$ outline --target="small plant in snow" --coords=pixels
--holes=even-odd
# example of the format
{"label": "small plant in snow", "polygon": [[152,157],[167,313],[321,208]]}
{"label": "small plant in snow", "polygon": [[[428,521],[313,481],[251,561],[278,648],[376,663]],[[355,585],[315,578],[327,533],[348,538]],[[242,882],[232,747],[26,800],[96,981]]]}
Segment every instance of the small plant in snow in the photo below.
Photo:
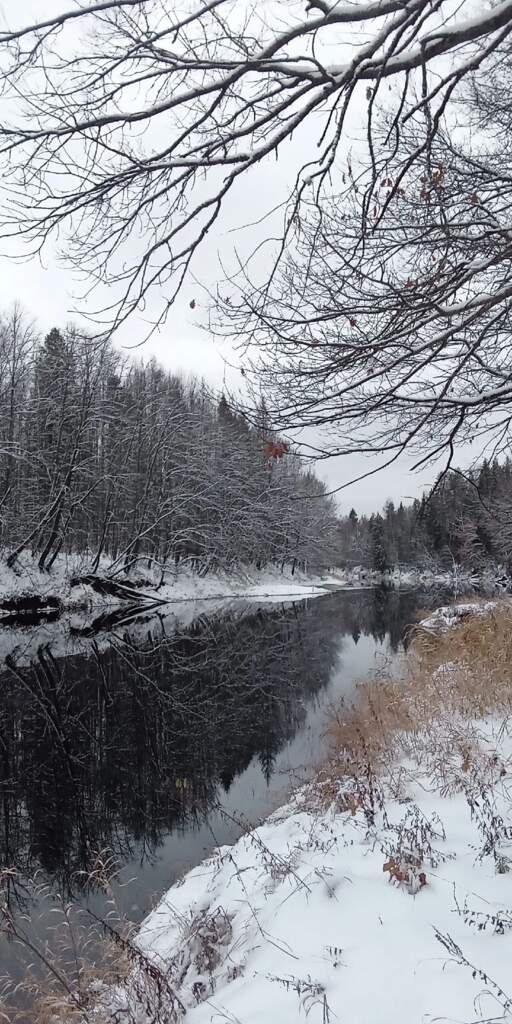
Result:
{"label": "small plant in snow", "polygon": [[284,987],[287,991],[296,992],[299,997],[301,1005],[307,1016],[314,1005],[320,1007],[322,1014],[322,1024],[329,1024],[332,1018],[330,1009],[328,1005],[324,986],[319,982],[315,981],[309,977],[306,979],[297,978],[291,975],[283,977],[275,976],[270,974],[266,976],[268,980],[279,984]]}
{"label": "small plant in snow", "polygon": [[[445,934],[434,927],[434,933],[437,940],[443,947],[449,955],[450,960],[470,970],[474,980],[479,979],[503,1010],[504,1016],[498,1019],[504,1020],[509,1019],[509,1015],[512,1010],[512,998],[506,994],[499,984],[488,975],[485,971],[471,963],[465,956],[461,949],[449,934]],[[497,1017],[489,1018],[489,1024],[491,1024],[491,1020],[497,1020]]]}
{"label": "small plant in snow", "polygon": [[172,963],[170,970],[180,990],[185,984],[189,987],[197,1004],[205,1000],[215,990],[215,973],[228,953],[227,949],[232,938],[232,928],[230,918],[220,906],[213,911],[204,910],[192,917],[183,930],[182,943],[179,953]]}
{"label": "small plant in snow", "polygon": [[465,923],[480,932],[485,931],[491,931],[497,935],[504,935],[512,930],[512,913],[507,910],[498,910],[494,913],[490,913],[477,911],[470,907],[466,900],[460,913]]}
{"label": "small plant in snow", "polygon": [[354,817],[359,810],[363,814],[369,830],[374,828],[378,812],[383,810],[385,803],[384,791],[382,785],[377,776],[370,757],[363,739],[361,739],[363,752],[367,755],[364,760],[357,764],[349,764],[344,771],[343,765],[338,766],[342,780],[338,790],[335,802],[336,811],[343,813],[348,812]]}
{"label": "small plant in snow", "polygon": [[423,865],[421,860],[416,858],[412,853],[408,852],[399,856],[392,856],[383,864],[383,871],[389,873],[389,881],[399,885],[404,884],[411,895],[414,895],[427,885],[426,871],[422,870]]}
{"label": "small plant in snow", "polygon": [[512,825],[507,824],[497,808],[493,789],[483,778],[477,767],[474,767],[464,789],[472,818],[477,825],[483,840],[477,859],[481,861],[490,856],[494,861],[497,873],[508,873],[510,861],[508,855],[501,847],[505,844],[512,844]]}
{"label": "small plant in snow", "polygon": [[341,965],[342,959],[343,950],[341,947],[333,946],[327,946],[325,948],[333,965],[335,968]]}
{"label": "small plant in snow", "polygon": [[[245,841],[254,848],[265,869],[273,882],[280,883],[287,878],[293,878],[298,887],[309,893],[310,889],[306,882],[297,874],[295,868],[297,859],[301,849],[300,844],[290,851],[287,858],[271,850],[261,837],[259,831],[246,831]],[[243,820],[227,812],[224,808],[220,808],[221,816],[241,827],[246,827]],[[228,857],[232,860],[232,856],[229,852]],[[238,870],[234,861],[235,870]]]}
{"label": "small plant in snow", "polygon": [[410,894],[415,894],[427,884],[426,866],[435,867],[447,857],[435,849],[432,844],[433,840],[445,840],[444,826],[438,816],[434,814],[429,820],[416,804],[407,807],[404,817],[398,824],[387,823],[387,827],[394,835],[393,841],[383,847],[383,851],[387,854],[387,859],[383,866],[383,871],[389,873],[389,880],[397,884],[405,884]]}

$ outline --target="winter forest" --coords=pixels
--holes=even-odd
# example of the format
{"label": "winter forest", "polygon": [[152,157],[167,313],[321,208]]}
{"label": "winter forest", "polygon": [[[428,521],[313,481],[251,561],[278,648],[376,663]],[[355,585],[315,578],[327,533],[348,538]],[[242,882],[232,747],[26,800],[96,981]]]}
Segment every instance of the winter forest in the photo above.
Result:
{"label": "winter forest", "polygon": [[338,527],[338,547],[346,566],[364,565],[383,573],[398,567],[421,567],[427,569],[450,571],[459,566],[477,575],[487,569],[510,572],[512,553],[512,463],[508,457],[500,464],[496,459],[491,465],[485,458],[477,468],[465,473],[455,470],[442,475],[430,492],[406,505],[387,501],[381,513],[359,517],[355,509],[340,519]]}
{"label": "winter forest", "polygon": [[1,541],[4,560],[13,568],[25,552],[35,557],[40,570],[50,570],[60,552],[87,554],[93,572],[104,555],[120,572],[143,562],[185,564],[202,572],[246,566],[324,569],[332,565],[348,569],[360,565],[382,573],[401,567],[449,570],[456,564],[476,572],[489,565],[508,567],[512,554],[512,465],[483,462],[473,474],[452,472],[442,478],[431,494],[396,508],[391,500],[374,515],[342,514],[339,500],[325,495],[326,484],[272,432],[263,400],[250,423],[246,415],[231,408],[224,395],[215,397],[200,379],[178,377],[157,364],[124,357],[111,343],[96,344],[71,328],[52,330],[45,338],[16,306],[0,320]]}
{"label": "winter forest", "polygon": [[452,472],[442,478],[431,494],[396,508],[391,500],[371,516],[340,512],[340,500],[326,495],[326,484],[272,432],[263,400],[250,423],[246,414],[231,408],[224,395],[215,396],[199,378],[182,379],[152,361],[147,362],[125,357],[109,343],[96,344],[71,328],[53,330],[44,338],[17,306],[0,321],[1,541],[4,560],[13,568],[23,554],[31,553],[41,570],[50,570],[60,552],[84,554],[95,572],[103,555],[122,572],[143,562],[185,564],[202,572],[243,566],[323,569],[333,566],[351,568],[360,565],[382,573],[401,567],[449,570],[456,564],[476,572],[491,564],[507,568],[512,557],[512,464],[484,463],[471,475]]}
{"label": "winter forest", "polygon": [[184,380],[155,364],[126,359],[109,342],[99,344],[71,329],[54,329],[43,339],[21,311],[15,308],[0,321],[0,409],[1,543],[6,561],[14,568],[23,552],[34,555],[40,570],[49,570],[60,552],[87,555],[94,573],[103,554],[120,571],[135,566],[142,557],[159,565],[184,561],[203,572],[218,567],[279,565],[319,567],[332,558],[335,523],[334,502],[322,495],[326,486],[274,439],[262,402],[253,427],[231,409],[224,397],[212,397],[198,379]]}

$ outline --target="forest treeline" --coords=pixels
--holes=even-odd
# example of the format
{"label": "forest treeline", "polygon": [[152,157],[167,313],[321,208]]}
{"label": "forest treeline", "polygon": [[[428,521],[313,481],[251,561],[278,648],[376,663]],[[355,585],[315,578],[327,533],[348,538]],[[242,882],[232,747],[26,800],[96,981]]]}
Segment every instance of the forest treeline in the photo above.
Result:
{"label": "forest treeline", "polygon": [[270,432],[263,402],[251,426],[222,399],[212,398],[198,379],[183,379],[152,361],[144,365],[127,359],[108,342],[95,343],[72,328],[54,329],[43,339],[17,306],[0,319],[0,544],[7,562],[14,567],[22,553],[31,552],[42,570],[50,569],[59,553],[79,552],[88,556],[93,570],[98,568],[102,554],[122,569],[136,564],[143,556],[161,564],[189,559],[197,568],[230,567],[236,564],[320,566],[332,556],[336,526],[335,507],[321,482]]}
{"label": "forest treeline", "polygon": [[51,330],[43,339],[17,306],[0,319],[0,551],[11,567],[27,552],[35,557],[41,570],[50,569],[59,553],[81,553],[96,572],[104,555],[114,568],[125,569],[148,559],[157,566],[188,563],[200,571],[244,565],[318,568],[363,565],[381,572],[403,565],[447,569],[459,564],[476,572],[493,565],[512,569],[512,462],[484,461],[477,470],[464,474],[450,470],[430,493],[406,506],[388,501],[381,514],[341,516],[323,484],[272,431],[263,401],[249,421],[223,397],[214,398],[197,378],[184,378],[161,367],[154,359],[145,364],[127,358],[109,342],[95,343],[72,327]]}
{"label": "forest treeline", "polygon": [[382,512],[368,516],[358,516],[354,509],[340,520],[338,528],[338,548],[343,552],[342,563],[348,567],[362,564],[382,573],[400,566],[412,566],[430,569],[453,569],[455,565],[476,572],[494,567],[512,571],[512,461],[507,457],[503,462],[484,460],[478,468],[464,473],[457,470],[450,471],[441,478],[430,492],[406,506],[387,501]]}

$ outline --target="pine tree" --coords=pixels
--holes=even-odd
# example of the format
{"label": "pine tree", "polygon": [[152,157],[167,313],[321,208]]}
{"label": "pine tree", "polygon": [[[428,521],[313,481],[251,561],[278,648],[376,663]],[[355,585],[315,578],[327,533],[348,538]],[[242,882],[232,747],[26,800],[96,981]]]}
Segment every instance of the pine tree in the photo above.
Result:
{"label": "pine tree", "polygon": [[382,515],[378,514],[370,518],[371,548],[372,567],[375,571],[383,573],[390,568],[389,555],[386,547],[385,526]]}

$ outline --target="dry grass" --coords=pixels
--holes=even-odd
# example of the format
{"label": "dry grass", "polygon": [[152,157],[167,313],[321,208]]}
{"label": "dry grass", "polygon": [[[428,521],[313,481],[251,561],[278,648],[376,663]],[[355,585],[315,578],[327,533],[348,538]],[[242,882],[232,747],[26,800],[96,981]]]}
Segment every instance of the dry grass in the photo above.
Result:
{"label": "dry grass", "polygon": [[338,708],[328,729],[332,755],[319,774],[317,784],[325,800],[340,799],[340,779],[344,780],[341,799],[348,811],[364,805],[370,809],[378,803],[379,780],[393,772],[400,754],[408,755],[414,749],[418,763],[423,758],[426,766],[445,777],[441,781],[448,783],[450,765],[456,758],[459,771],[467,772],[474,758],[475,745],[475,722],[489,714],[499,713],[506,717],[512,712],[512,605],[503,599],[490,614],[468,616],[450,629],[433,632],[418,625],[411,630],[410,643],[396,677],[370,679],[358,685],[353,706]]}
{"label": "dry grass", "polygon": [[[7,978],[0,1006],[0,1019],[11,1024],[65,1024],[107,1024],[111,1019],[111,1013],[102,1014],[98,999],[102,992],[122,982],[130,970],[130,959],[115,943],[105,941],[100,948],[97,943],[98,957],[90,962],[85,959],[85,950],[82,950],[78,973],[69,971],[68,957],[61,959],[53,954],[42,970],[39,962],[34,968],[28,967],[23,981],[18,983],[17,990],[13,993],[11,984]],[[17,1000],[18,1005],[12,1005],[13,995]]]}
{"label": "dry grass", "polygon": [[[6,1024],[111,1024],[115,1020],[135,1024],[137,1006],[144,1006],[147,1020],[153,1024],[171,1024],[181,1018],[181,1006],[162,971],[145,957],[133,942],[134,928],[118,910],[112,883],[117,876],[116,865],[106,849],[98,852],[86,880],[87,884],[105,892],[107,915],[100,920],[90,911],[80,910],[78,906],[56,895],[48,884],[18,879],[16,872],[3,870],[0,874],[0,933],[16,947],[23,976],[19,982],[8,976],[0,980],[0,1020]],[[17,887],[28,907],[41,901],[51,906],[52,925],[48,926],[47,937],[36,939],[29,911],[22,913],[15,895]],[[122,1007],[122,1011],[112,1004],[110,994],[128,981],[134,1009]]]}

